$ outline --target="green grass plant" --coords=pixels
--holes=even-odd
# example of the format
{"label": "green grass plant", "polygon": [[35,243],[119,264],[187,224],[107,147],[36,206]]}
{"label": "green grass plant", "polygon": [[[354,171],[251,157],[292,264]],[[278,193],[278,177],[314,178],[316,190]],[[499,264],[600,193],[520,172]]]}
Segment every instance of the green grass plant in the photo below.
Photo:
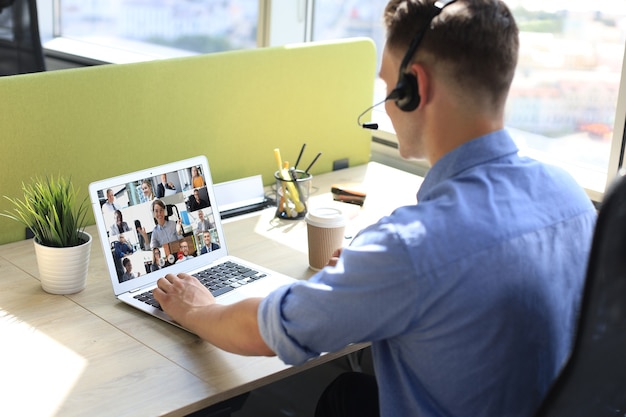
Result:
{"label": "green grass plant", "polygon": [[23,199],[13,198],[5,196],[14,206],[12,211],[7,210],[0,214],[23,224],[31,230],[37,242],[45,246],[56,247],[68,247],[77,246],[85,242],[83,233],[86,223],[86,215],[88,206],[86,197],[78,203],[78,192],[74,188],[70,180],[60,175],[56,177],[34,178],[30,184],[22,183],[22,188],[24,195]]}

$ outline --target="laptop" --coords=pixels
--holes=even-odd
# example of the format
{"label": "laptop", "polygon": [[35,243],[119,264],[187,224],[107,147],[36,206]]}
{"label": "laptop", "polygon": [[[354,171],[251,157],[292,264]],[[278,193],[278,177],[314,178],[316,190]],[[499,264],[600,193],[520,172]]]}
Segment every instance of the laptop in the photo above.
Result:
{"label": "laptop", "polygon": [[89,187],[89,194],[108,272],[115,296],[119,300],[160,319],[181,327],[168,316],[151,296],[151,290],[155,288],[157,280],[167,274],[188,273],[197,277],[209,288],[220,304],[230,304],[249,297],[264,296],[280,286],[294,282],[292,278],[228,254],[227,244],[216,199],[208,162],[205,156],[196,157],[93,182]]}

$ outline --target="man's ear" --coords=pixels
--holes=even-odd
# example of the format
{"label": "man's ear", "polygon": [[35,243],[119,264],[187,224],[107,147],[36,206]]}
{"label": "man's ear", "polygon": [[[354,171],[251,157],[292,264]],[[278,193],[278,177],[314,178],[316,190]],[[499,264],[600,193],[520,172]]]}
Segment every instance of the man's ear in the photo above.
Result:
{"label": "man's ear", "polygon": [[415,77],[417,81],[417,91],[419,95],[420,99],[419,108],[430,101],[431,86],[431,82],[430,75],[423,65],[417,63],[413,63],[410,68]]}

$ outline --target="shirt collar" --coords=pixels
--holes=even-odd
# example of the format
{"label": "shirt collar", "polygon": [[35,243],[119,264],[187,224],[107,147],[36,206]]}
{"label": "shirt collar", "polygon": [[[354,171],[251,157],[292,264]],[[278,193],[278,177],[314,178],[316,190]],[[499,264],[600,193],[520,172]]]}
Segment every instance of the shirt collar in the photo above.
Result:
{"label": "shirt collar", "polygon": [[468,169],[478,165],[484,164],[492,160],[518,153],[518,148],[509,134],[507,130],[502,129],[477,138],[465,143],[446,154],[430,168],[417,194],[418,200],[424,200],[428,192],[434,187],[440,183],[451,178]]}

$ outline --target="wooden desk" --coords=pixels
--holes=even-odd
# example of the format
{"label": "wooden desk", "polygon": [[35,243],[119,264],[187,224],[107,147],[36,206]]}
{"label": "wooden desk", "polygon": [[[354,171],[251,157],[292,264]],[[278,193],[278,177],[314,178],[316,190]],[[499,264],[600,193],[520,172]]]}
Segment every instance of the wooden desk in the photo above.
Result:
{"label": "wooden desk", "polygon": [[[222,351],[191,334],[138,311],[116,300],[106,273],[102,250],[97,242],[93,243],[87,288],[78,294],[63,296],[46,294],[40,286],[32,241],[21,241],[0,246],[0,415],[15,416],[182,416],[334,359],[363,347],[351,346],[339,352],[328,354],[297,367],[286,366],[278,358],[244,357]],[[400,205],[413,203],[421,178],[374,163],[318,176],[313,181],[314,190],[309,205],[330,205],[340,207],[351,219],[347,235]],[[306,226],[303,221],[275,220],[273,208],[224,222],[230,253],[300,279],[306,279],[312,275],[307,262]],[[369,192],[364,208],[331,201],[330,185],[339,182],[362,182]],[[97,233],[93,226],[87,229],[92,235]]]}

